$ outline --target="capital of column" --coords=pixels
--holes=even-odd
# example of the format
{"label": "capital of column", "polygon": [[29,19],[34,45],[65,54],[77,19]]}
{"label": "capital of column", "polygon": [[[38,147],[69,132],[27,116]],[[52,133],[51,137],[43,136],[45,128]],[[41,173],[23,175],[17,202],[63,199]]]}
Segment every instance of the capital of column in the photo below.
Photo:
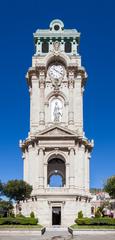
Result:
{"label": "capital of column", "polygon": [[42,77],[39,81],[39,86],[40,88],[44,88],[45,86],[45,79],[43,78]]}
{"label": "capital of column", "polygon": [[69,154],[72,153],[76,154],[75,153],[75,148],[73,147],[69,147],[68,150],[69,150]]}
{"label": "capital of column", "polygon": [[74,87],[74,80],[72,76],[72,78],[70,77],[68,81],[68,85],[69,89],[73,89]]}
{"label": "capital of column", "polygon": [[46,166],[47,168],[48,163],[46,162],[44,162],[44,166]]}
{"label": "capital of column", "polygon": [[28,149],[32,149],[34,147],[35,143],[34,142],[30,142],[28,146]]}
{"label": "capital of column", "polygon": [[36,74],[37,73],[33,73],[31,77],[31,80],[34,81],[38,80],[38,78]]}
{"label": "capital of column", "polygon": [[61,42],[63,45],[64,41],[64,38],[61,38]]}
{"label": "capital of column", "polygon": [[88,153],[90,152],[88,150],[85,146],[85,152]]}
{"label": "capital of column", "polygon": [[81,81],[82,79],[82,77],[80,73],[78,73],[76,79],[78,80],[76,81]]}
{"label": "capital of column", "polygon": [[49,42],[51,45],[53,41],[51,37]]}
{"label": "capital of column", "polygon": [[69,125],[74,123],[74,112],[73,111],[69,111],[68,114],[68,123]]}
{"label": "capital of column", "polygon": [[39,147],[38,150],[38,154],[42,153],[45,154],[45,148],[43,147]]}
{"label": "capital of column", "polygon": [[65,165],[68,167],[69,167],[70,163],[68,161]]}

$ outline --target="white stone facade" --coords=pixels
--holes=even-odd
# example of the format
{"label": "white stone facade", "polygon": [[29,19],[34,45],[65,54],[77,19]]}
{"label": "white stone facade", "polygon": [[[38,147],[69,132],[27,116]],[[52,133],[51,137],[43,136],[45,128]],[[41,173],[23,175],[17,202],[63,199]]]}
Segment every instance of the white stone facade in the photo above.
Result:
{"label": "white stone facade", "polygon": [[[29,215],[32,210],[39,219],[40,223],[47,226],[58,224],[58,216],[55,221],[55,214],[58,214],[58,209],[60,212],[60,218],[59,225],[63,226],[72,224],[79,210],[83,210],[84,216],[91,216],[91,209],[90,202],[91,196],[89,192],[89,168],[90,154],[93,147],[93,141],[90,142],[84,135],[83,126],[83,98],[84,86],[87,76],[85,69],[81,65],[81,58],[77,50],[79,45],[80,33],[74,29],[71,30],[67,29],[65,31],[63,23],[59,20],[55,20],[51,22],[49,30],[37,30],[34,35],[36,49],[36,53],[32,58],[32,66],[28,71],[26,76],[30,94],[30,131],[26,140],[19,143],[23,153],[24,167],[24,180],[33,186],[32,198],[23,203],[22,204],[22,213],[25,215]],[[50,182],[53,175],[59,175],[62,179],[62,187],[51,187]]]}

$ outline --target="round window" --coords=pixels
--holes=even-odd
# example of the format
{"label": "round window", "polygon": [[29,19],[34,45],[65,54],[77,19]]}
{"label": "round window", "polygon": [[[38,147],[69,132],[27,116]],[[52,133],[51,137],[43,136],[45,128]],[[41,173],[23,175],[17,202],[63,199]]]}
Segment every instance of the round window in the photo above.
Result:
{"label": "round window", "polygon": [[54,28],[54,30],[58,31],[60,27],[58,26],[60,25],[55,25]]}

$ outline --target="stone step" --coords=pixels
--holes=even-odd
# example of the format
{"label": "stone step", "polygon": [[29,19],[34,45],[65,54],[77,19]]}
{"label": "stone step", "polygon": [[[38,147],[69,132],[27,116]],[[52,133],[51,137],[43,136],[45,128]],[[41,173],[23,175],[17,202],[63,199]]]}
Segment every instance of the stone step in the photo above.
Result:
{"label": "stone step", "polygon": [[53,227],[49,228],[51,227],[46,227],[46,232],[53,231],[54,232],[55,231],[59,231],[68,232],[68,228],[66,227],[62,227],[58,226],[60,227],[54,226]]}

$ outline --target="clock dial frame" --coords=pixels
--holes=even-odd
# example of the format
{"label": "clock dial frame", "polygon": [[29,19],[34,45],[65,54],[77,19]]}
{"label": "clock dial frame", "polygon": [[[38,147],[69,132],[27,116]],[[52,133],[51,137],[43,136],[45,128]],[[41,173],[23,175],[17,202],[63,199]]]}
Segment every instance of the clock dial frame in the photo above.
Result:
{"label": "clock dial frame", "polygon": [[48,72],[48,73],[51,79],[63,79],[63,78],[65,74],[65,70],[63,65],[59,64],[53,64],[49,67]]}

